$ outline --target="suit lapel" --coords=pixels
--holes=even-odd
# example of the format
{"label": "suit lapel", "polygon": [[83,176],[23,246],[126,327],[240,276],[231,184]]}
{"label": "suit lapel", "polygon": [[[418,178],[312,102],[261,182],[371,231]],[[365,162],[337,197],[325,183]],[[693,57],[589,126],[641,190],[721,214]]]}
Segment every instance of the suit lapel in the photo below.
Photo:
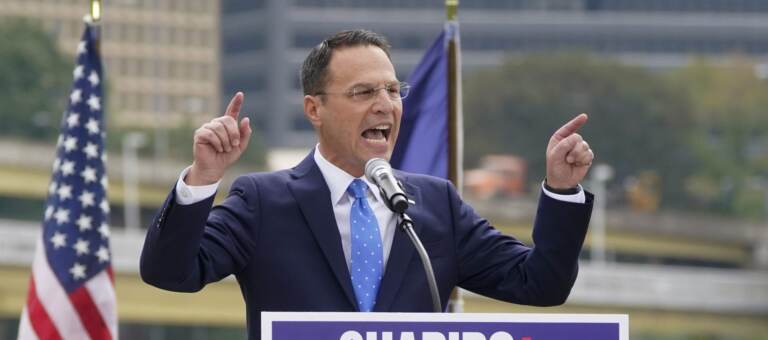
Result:
{"label": "suit lapel", "polygon": [[297,167],[293,169],[292,176],[296,179],[288,184],[290,190],[301,210],[324,255],[350,303],[357,309],[355,296],[352,289],[350,276],[342,248],[341,239],[333,212],[333,208],[330,201],[330,194],[327,184],[315,162],[311,152]]}
{"label": "suit lapel", "polygon": [[[406,233],[398,227],[395,231],[392,247],[390,252],[385,271],[374,308],[374,312],[386,312],[390,309],[395,297],[402,284],[412,258],[416,253],[415,249]],[[411,185],[405,181],[403,175],[397,175],[402,182],[407,195],[416,202],[408,208],[407,213],[414,221],[414,229],[418,236],[421,229],[417,216],[421,214],[420,212],[424,205],[417,187]]]}

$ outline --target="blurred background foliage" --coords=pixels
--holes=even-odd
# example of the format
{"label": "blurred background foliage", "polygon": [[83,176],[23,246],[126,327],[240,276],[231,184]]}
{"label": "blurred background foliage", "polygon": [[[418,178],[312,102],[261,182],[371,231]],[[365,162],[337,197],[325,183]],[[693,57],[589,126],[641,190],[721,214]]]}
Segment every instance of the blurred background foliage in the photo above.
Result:
{"label": "blurred background foliage", "polygon": [[693,199],[707,207],[726,214],[758,218],[765,213],[766,199],[764,195],[766,183],[758,179],[768,175],[768,102],[768,82],[752,61],[740,56],[734,56],[724,65],[717,66],[702,60],[698,60],[671,75],[671,80],[677,88],[685,89],[687,98],[691,105],[690,122],[686,144],[697,163],[696,169],[686,179],[685,186]]}
{"label": "blurred background foliage", "polygon": [[61,119],[61,114],[66,104],[66,92],[71,80],[71,60],[61,53],[52,37],[39,26],[27,20],[19,19],[4,19],[0,24],[0,87],[0,115],[3,119],[0,129],[0,135],[18,137],[29,140],[49,140],[58,134],[57,126]]}
{"label": "blurred background foliage", "polygon": [[[534,54],[508,59],[499,69],[487,69],[466,76],[464,89],[465,107],[466,158],[469,166],[474,166],[485,153],[516,154],[528,160],[530,174],[544,174],[546,139],[537,136],[550,136],[555,129],[580,112],[588,112],[591,118],[581,131],[597,154],[597,162],[610,164],[615,169],[614,191],[628,191],[638,184],[648,186],[645,190],[658,190],[659,207],[667,209],[695,209],[716,211],[722,214],[756,219],[763,216],[764,190],[755,178],[768,172],[768,116],[764,112],[768,102],[768,83],[755,72],[755,65],[745,58],[736,55],[721,65],[699,59],[678,71],[661,72],[620,64],[613,60],[578,52],[550,54]],[[533,186],[542,178],[528,178]]]}

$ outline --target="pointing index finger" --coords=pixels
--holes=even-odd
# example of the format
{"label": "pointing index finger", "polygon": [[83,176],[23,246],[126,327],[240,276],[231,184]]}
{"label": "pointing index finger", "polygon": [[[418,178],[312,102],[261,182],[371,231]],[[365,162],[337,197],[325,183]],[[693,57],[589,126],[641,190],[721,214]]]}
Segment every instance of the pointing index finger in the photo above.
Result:
{"label": "pointing index finger", "polygon": [[582,113],[577,116],[561,127],[555,132],[555,136],[560,137],[558,138],[563,139],[571,135],[577,131],[582,126],[587,122],[588,118],[587,113]]}
{"label": "pointing index finger", "polygon": [[244,96],[243,92],[238,91],[233,97],[228,105],[225,115],[229,116],[236,120],[237,120],[244,100]]}

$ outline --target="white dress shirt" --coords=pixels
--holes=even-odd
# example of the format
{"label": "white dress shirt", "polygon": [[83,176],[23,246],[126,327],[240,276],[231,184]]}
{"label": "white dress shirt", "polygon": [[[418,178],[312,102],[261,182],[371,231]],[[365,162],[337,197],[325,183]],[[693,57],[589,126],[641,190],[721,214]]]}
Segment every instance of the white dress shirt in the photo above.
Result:
{"label": "white dress shirt", "polygon": [[[328,186],[336,222],[341,238],[342,246],[348,268],[351,260],[351,233],[349,216],[352,204],[354,200],[346,191],[355,177],[334,165],[324,158],[316,145],[314,156],[314,160],[319,168]],[[369,204],[377,218],[382,239],[384,262],[385,269],[392,244],[397,220],[396,216],[386,205],[378,193],[378,188],[363,176],[361,179],[368,185],[369,189],[366,194]],[[180,175],[175,188],[176,192],[176,203],[182,205],[191,205],[214,195],[221,181],[203,186],[189,186],[183,180],[191,167],[187,167]],[[575,203],[584,203],[586,198],[582,189],[577,194],[569,195],[561,195],[550,192],[544,188],[542,183],[542,189],[545,194],[554,199]]]}

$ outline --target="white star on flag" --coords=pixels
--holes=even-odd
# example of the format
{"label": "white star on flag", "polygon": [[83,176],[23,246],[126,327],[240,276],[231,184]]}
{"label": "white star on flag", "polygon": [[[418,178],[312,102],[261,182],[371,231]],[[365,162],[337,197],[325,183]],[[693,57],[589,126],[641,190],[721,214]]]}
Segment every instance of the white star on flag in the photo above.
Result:
{"label": "white star on flag", "polygon": [[85,240],[79,239],[77,241],[73,247],[75,249],[78,256],[85,255],[89,254],[89,242]]}
{"label": "white star on flag", "polygon": [[77,146],[78,139],[76,137],[72,136],[68,136],[65,138],[64,145],[65,151],[68,153],[74,150]]}
{"label": "white star on flag", "polygon": [[75,165],[73,161],[66,160],[62,165],[61,168],[61,172],[64,177],[68,176],[74,173],[74,167]]}
{"label": "white star on flag", "polygon": [[47,220],[48,220],[52,217],[54,210],[53,206],[49,205],[46,208],[44,215],[44,219]]}
{"label": "white star on flag", "polygon": [[109,238],[110,235],[109,226],[107,223],[102,223],[100,227],[98,229],[99,232],[103,238]]}
{"label": "white star on flag", "polygon": [[76,66],[73,72],[73,76],[74,80],[77,80],[83,77],[84,73],[84,67],[83,65],[80,65]]}
{"label": "white star on flag", "polygon": [[82,92],[80,89],[77,89],[73,90],[70,96],[70,100],[72,105],[75,105],[79,103],[82,99]]}
{"label": "white star on flag", "polygon": [[48,191],[49,194],[53,194],[56,193],[57,187],[57,183],[55,182],[51,182],[49,186]]}
{"label": "white star on flag", "polygon": [[57,224],[61,225],[65,223],[69,222],[69,210],[60,208],[54,213],[54,217],[56,220]]}
{"label": "white star on flag", "polygon": [[77,222],[76,222],[81,232],[86,231],[92,229],[92,224],[91,226],[92,221],[91,217],[89,217],[85,215],[81,215]]}
{"label": "white star on flag", "polygon": [[99,133],[100,129],[99,126],[98,121],[91,118],[89,118],[89,119],[85,126],[89,133],[90,134],[95,134]]}
{"label": "white star on flag", "polygon": [[58,195],[60,200],[63,201],[72,197],[72,192],[71,194],[72,187],[68,185],[64,184],[63,184],[57,189],[57,193]]}
{"label": "white star on flag", "polygon": [[90,76],[89,74],[88,80],[91,84],[92,87],[94,87],[98,85],[100,81],[98,74],[94,71],[91,71]]}
{"label": "white star on flag", "polygon": [[58,171],[61,164],[61,160],[58,158],[57,157],[54,161],[52,169],[52,173],[53,171],[54,173]]}
{"label": "white star on flag", "polygon": [[94,95],[91,95],[87,101],[87,103],[92,111],[97,111],[101,110],[100,98]]}
{"label": "white star on flag", "polygon": [[105,262],[109,261],[109,254],[108,250],[104,247],[102,246],[97,250],[96,254],[97,258],[98,256],[99,262]]}
{"label": "white star on flag", "polygon": [[105,199],[103,199],[99,205],[100,207],[104,213],[109,213],[110,209],[108,201]]}
{"label": "white star on flag", "polygon": [[98,156],[98,147],[97,145],[90,142],[87,142],[86,146],[83,149],[83,151],[86,155],[88,159],[95,158],[99,157]]}
{"label": "white star on flag", "polygon": [[81,279],[85,278],[85,273],[86,267],[76,262],[75,262],[73,266],[69,271],[72,275],[75,280]]}
{"label": "white star on flag", "polygon": [[54,249],[57,249],[66,246],[66,234],[58,233],[60,232],[55,232],[53,236],[52,236],[50,240],[52,243],[54,247]]}
{"label": "white star on flag", "polygon": [[100,181],[102,186],[105,190],[109,188],[108,187],[109,185],[107,176],[105,175],[104,177],[103,175]]}
{"label": "white star on flag", "polygon": [[74,112],[71,112],[67,117],[67,124],[70,129],[79,125],[79,114]]}
{"label": "white star on flag", "polygon": [[85,41],[81,41],[78,43],[77,50],[77,55],[82,54],[87,52],[87,44]]}
{"label": "white star on flag", "polygon": [[88,166],[86,166],[84,170],[81,172],[81,176],[84,179],[85,183],[95,182],[97,178],[95,169]]}
{"label": "white star on flag", "polygon": [[94,199],[94,195],[93,193],[86,190],[84,190],[78,198],[83,208],[86,208],[95,204]]}

